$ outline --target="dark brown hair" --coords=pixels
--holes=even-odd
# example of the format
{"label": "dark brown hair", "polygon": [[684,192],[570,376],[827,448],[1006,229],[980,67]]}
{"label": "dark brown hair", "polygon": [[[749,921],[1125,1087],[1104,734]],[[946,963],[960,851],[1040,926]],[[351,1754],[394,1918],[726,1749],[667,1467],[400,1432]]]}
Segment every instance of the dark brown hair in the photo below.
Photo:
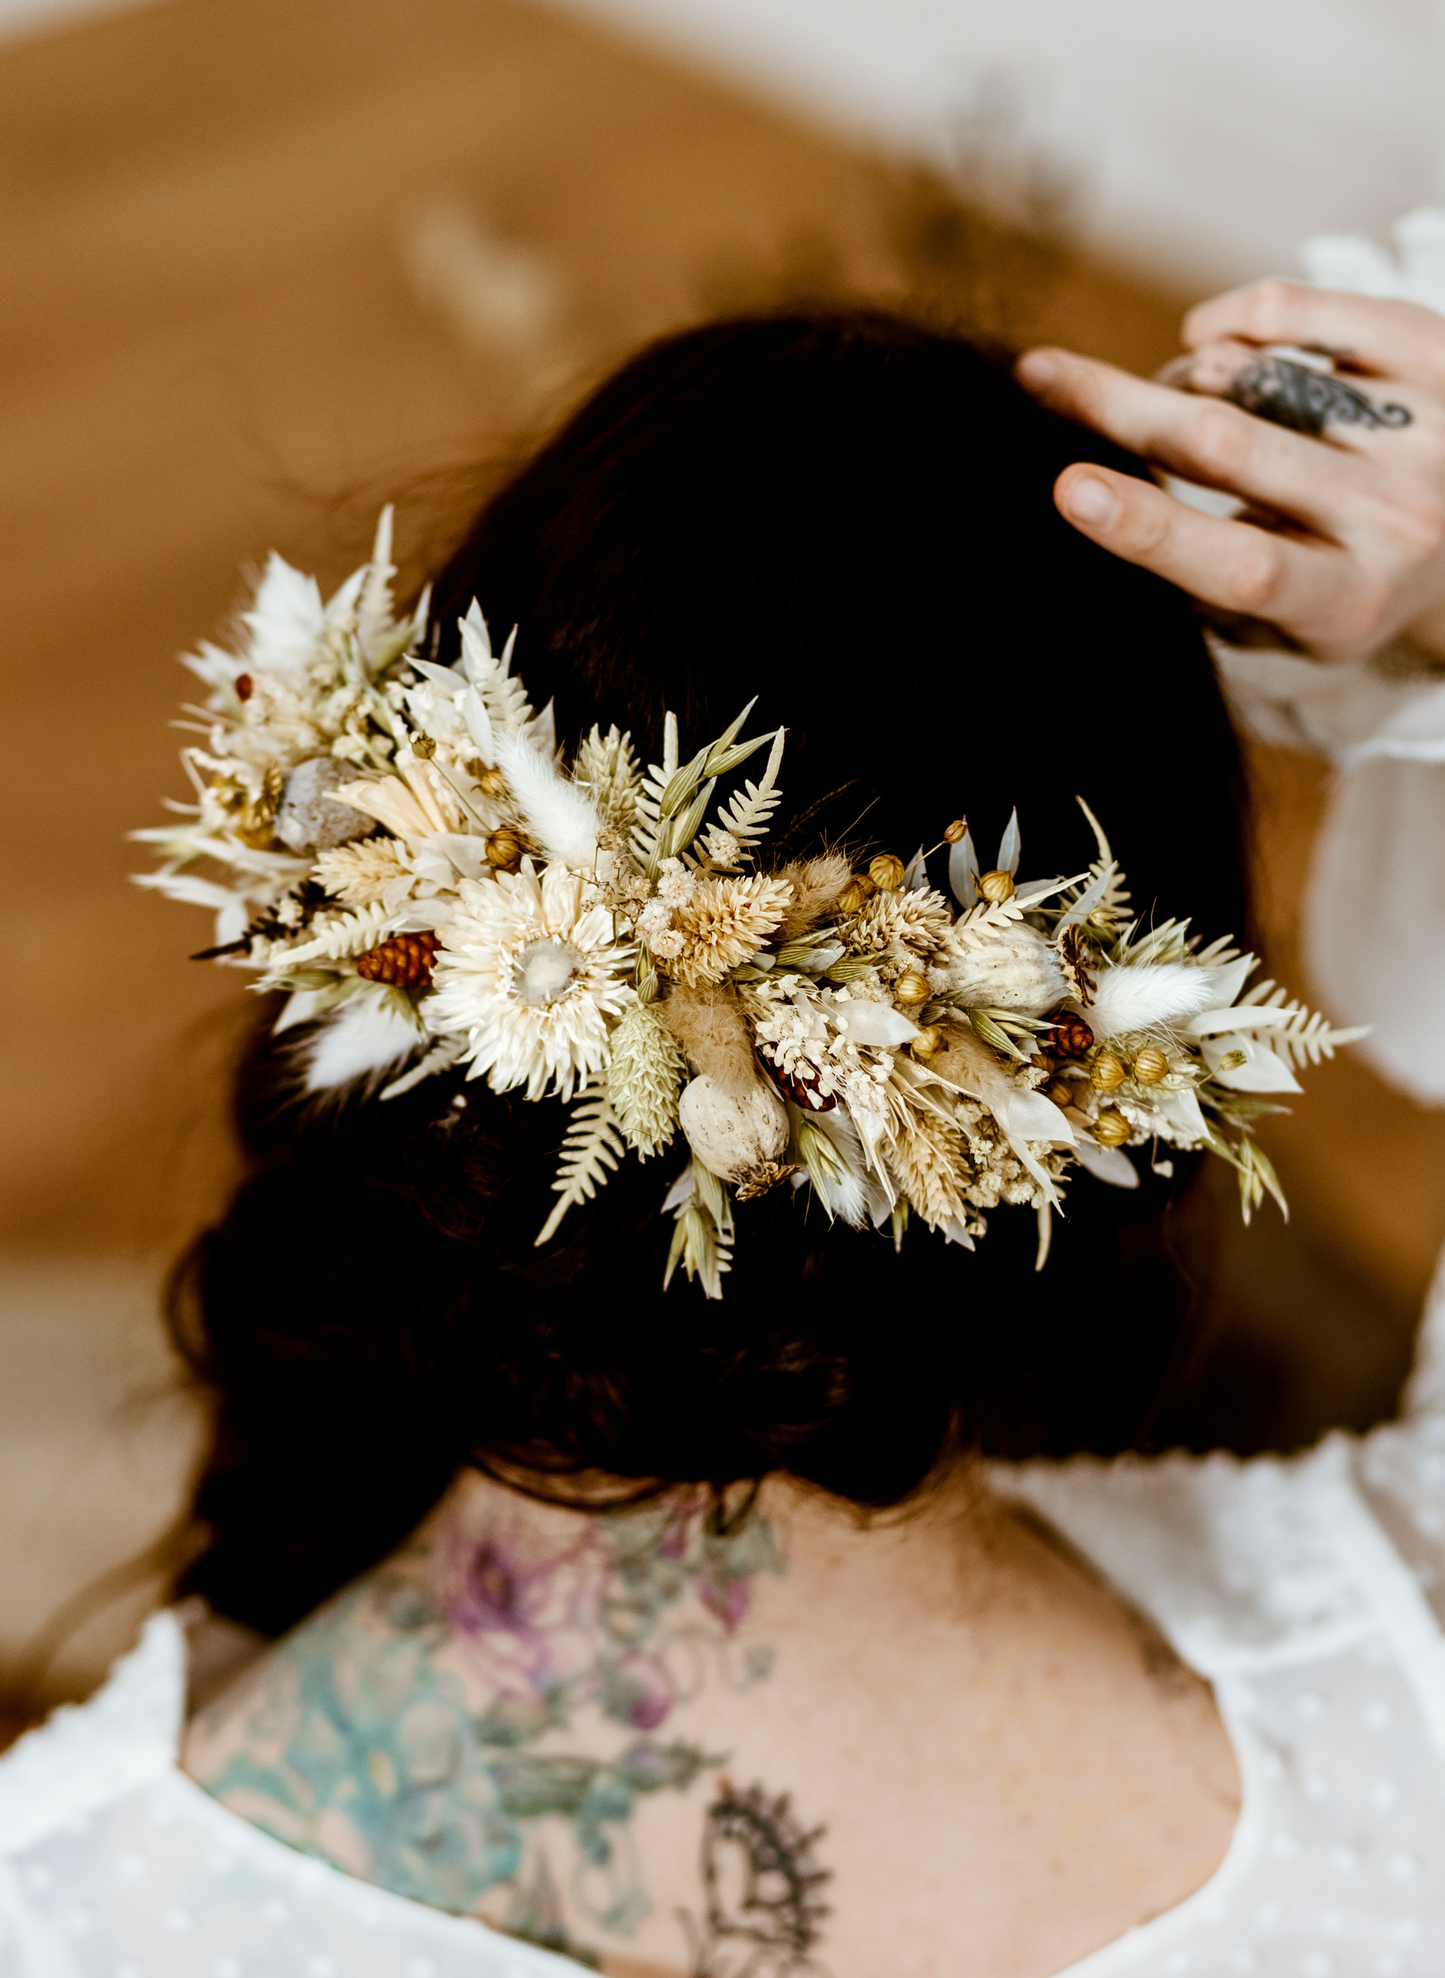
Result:
{"label": "dark brown hair", "polygon": [[[248,1170],[226,1218],[198,1242],[176,1279],[177,1329],[216,1400],[216,1440],[195,1501],[211,1542],[185,1580],[226,1614],[277,1632],[403,1537],[465,1462],[546,1479],[617,1478],[641,1490],[695,1482],[721,1490],[784,1469],[864,1507],[901,1503],[959,1446],[1010,1455],[1124,1447],[1139,1438],[1179,1342],[1188,1295],[1165,1241],[1171,1185],[1146,1173],[1132,1194],[1078,1176],[1046,1270],[1033,1273],[1034,1218],[1002,1208],[976,1255],[915,1229],[902,1243],[836,1226],[783,1190],[740,1208],[737,1259],[719,1304],[682,1282],[660,1289],[671,1222],[659,1208],[682,1157],[632,1161],[546,1250],[533,1249],[566,1116],[558,1104],[529,1104],[441,1078],[387,1104],[360,1099],[310,1114],[298,1103],[282,1043],[260,1034],[241,1069],[235,1104]],[[435,584],[435,652],[448,661],[473,596],[499,633],[519,625],[518,667],[536,704],[555,698],[559,735],[572,745],[593,721],[629,723],[646,758],[657,752],[664,707],[679,714],[686,748],[717,732],[755,692],[762,722],[788,726],[781,856],[829,842],[909,853],[965,812],[987,852],[1017,804],[1029,874],[1081,869],[1094,850],[1073,796],[1086,794],[1124,859],[1141,912],[1191,912],[1207,934],[1244,930],[1238,759],[1199,629],[1183,597],[1083,540],[1055,514],[1052,481],[1081,452],[1139,472],[1127,458],[1037,408],[995,355],[880,313],[843,312],[713,323],[648,348],[616,374],[477,517]]]}

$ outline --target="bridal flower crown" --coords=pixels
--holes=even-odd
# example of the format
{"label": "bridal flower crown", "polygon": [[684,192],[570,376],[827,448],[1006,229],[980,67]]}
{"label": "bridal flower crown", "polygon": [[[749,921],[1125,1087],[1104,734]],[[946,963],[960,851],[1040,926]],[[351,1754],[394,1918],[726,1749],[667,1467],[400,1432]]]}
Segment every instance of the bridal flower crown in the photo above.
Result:
{"label": "bridal flower crown", "polygon": [[[999,1203],[1031,1205],[1039,1217],[1039,1264],[1072,1166],[1123,1188],[1139,1183],[1130,1148],[1167,1174],[1159,1148],[1208,1148],[1236,1168],[1245,1220],[1267,1192],[1285,1202],[1250,1124],[1297,1084],[1294,1071],[1364,1033],[1331,1028],[1267,980],[1245,989],[1258,963],[1220,939],[1202,947],[1183,921],[1142,924],[1102,829],[1084,805],[1099,851],[1087,872],[1022,882],[1016,817],[987,870],[961,818],[928,854],[877,856],[860,872],[839,852],[768,866],[762,848],[780,798],[784,732],[742,737],[752,704],[721,734],[684,760],[674,717],[667,715],[662,762],[642,768],[626,731],[593,727],[567,766],[558,754],[550,708],[536,713],[475,604],[460,625],[461,659],[448,668],[421,657],[428,608],[395,618],[389,510],[369,562],[324,605],[318,586],[272,555],[234,653],[208,643],[186,662],[210,690],[182,756],[196,795],[169,826],[140,832],[165,861],[139,883],[218,912],[213,958],[260,971],[259,989],[288,992],[277,1030],[300,1026],[298,1077],[312,1094],[361,1084],[386,1100],[453,1068],[529,1099],[572,1102],[544,1243],[571,1207],[593,1196],[628,1150],[645,1161],[683,1140],[687,1163],[664,1199],[676,1222],[669,1260],[717,1298],[734,1236],[733,1206],[778,1185],[812,1189],[829,1217],[903,1231],[912,1217],[970,1249]],[[930,883],[928,860],[946,853],[947,894]]]}

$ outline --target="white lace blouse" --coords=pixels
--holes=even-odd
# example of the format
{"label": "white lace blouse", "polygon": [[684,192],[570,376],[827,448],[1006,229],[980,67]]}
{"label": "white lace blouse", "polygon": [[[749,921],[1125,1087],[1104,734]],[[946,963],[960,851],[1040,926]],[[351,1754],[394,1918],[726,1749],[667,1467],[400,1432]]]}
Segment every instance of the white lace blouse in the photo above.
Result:
{"label": "white lace blouse", "polygon": [[[1028,1502],[1162,1629],[1182,1659],[1211,1682],[1243,1776],[1243,1810],[1225,1862],[1194,1897],[1071,1967],[1067,1978],[1229,1978],[1445,1978],[1445,1272],[1441,1274],[1405,1419],[1358,1440],[1335,1434],[1303,1459],[1080,1460],[1000,1472],[999,1487]],[[92,1702],[60,1711],[0,1761],[0,1978],[533,1978],[579,1971],[575,1963],[361,1883],[274,1840],[209,1797],[177,1768],[185,1685],[185,1638],[175,1617],[159,1613]]]}

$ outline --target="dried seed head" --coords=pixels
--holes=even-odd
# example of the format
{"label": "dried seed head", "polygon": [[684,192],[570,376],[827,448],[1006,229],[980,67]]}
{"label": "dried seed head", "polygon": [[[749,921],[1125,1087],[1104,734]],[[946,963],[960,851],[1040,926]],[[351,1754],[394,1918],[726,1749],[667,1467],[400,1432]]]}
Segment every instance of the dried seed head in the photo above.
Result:
{"label": "dried seed head", "polygon": [[1000,904],[1007,901],[1015,893],[1015,883],[1011,874],[999,868],[982,874],[977,883],[980,894],[991,903]]}
{"label": "dried seed head", "polygon": [[879,890],[892,892],[900,889],[904,880],[905,868],[901,859],[892,854],[881,854],[873,858],[868,869],[869,877]]}
{"label": "dried seed head", "polygon": [[944,841],[950,845],[960,844],[967,832],[966,819],[957,819],[948,824],[944,832]]}
{"label": "dried seed head", "polygon": [[1148,1085],[1158,1083],[1166,1074],[1169,1068],[1168,1057],[1159,1047],[1150,1045],[1139,1051],[1133,1064],[1133,1076],[1137,1082]]}
{"label": "dried seed head", "polygon": [[836,902],[839,913],[853,913],[859,911],[877,891],[874,881],[866,874],[854,873]]}
{"label": "dried seed head", "polygon": [[907,969],[899,976],[893,985],[893,992],[897,1001],[906,1007],[917,1007],[927,1002],[932,994],[932,989],[927,976],[919,969]]}
{"label": "dried seed head", "polygon": [[920,1029],[915,1037],[911,1040],[910,1049],[914,1058],[926,1060],[936,1054],[945,1044],[945,1034],[942,1028],[936,1025],[930,1025]]}
{"label": "dried seed head", "polygon": [[1097,1143],[1106,1147],[1119,1146],[1128,1139],[1130,1131],[1129,1122],[1116,1110],[1109,1108],[1100,1113],[1093,1126],[1093,1135]]}
{"label": "dried seed head", "polygon": [[1127,1075],[1123,1064],[1118,1057],[1109,1052],[1101,1052],[1090,1069],[1091,1083],[1100,1092],[1114,1090],[1124,1082]]}
{"label": "dried seed head", "polygon": [[1077,1095],[1074,1085],[1061,1078],[1053,1078],[1042,1089],[1042,1096],[1057,1106],[1063,1108],[1075,1104]]}
{"label": "dried seed head", "polygon": [[504,871],[515,871],[520,864],[522,853],[522,842],[517,832],[509,827],[502,827],[486,836],[484,847],[486,859],[494,868]]}
{"label": "dried seed head", "polygon": [[505,774],[499,767],[484,768],[477,779],[482,794],[491,799],[498,799],[504,796],[508,790]]}

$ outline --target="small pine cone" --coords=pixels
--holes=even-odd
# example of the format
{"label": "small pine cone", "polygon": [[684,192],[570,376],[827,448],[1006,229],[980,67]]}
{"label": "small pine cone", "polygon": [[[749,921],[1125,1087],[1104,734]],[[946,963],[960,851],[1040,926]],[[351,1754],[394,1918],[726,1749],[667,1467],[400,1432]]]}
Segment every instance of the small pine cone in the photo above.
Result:
{"label": "small pine cone", "polygon": [[357,973],[365,979],[406,990],[425,988],[431,984],[433,960],[439,944],[438,935],[429,931],[394,936],[357,958]]}
{"label": "small pine cone", "polygon": [[1095,1041],[1093,1031],[1080,1017],[1065,1013],[1055,1018],[1049,1031],[1041,1033],[1038,1041],[1048,1051],[1061,1059],[1080,1059],[1091,1049]]}

